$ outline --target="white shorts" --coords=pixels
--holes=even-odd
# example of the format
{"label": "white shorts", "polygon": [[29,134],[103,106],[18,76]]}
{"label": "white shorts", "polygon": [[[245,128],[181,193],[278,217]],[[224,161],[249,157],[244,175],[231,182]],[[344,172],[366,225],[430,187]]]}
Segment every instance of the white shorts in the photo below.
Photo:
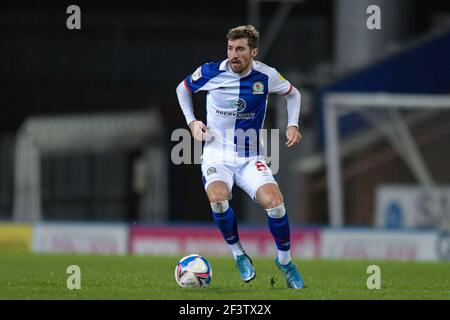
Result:
{"label": "white shorts", "polygon": [[270,169],[262,157],[249,159],[242,162],[237,161],[233,163],[215,162],[216,161],[207,162],[203,162],[201,167],[203,176],[203,182],[206,191],[210,183],[216,181],[222,181],[228,186],[230,197],[232,197],[232,190],[234,183],[247,193],[255,201],[257,189],[267,183],[277,184]]}

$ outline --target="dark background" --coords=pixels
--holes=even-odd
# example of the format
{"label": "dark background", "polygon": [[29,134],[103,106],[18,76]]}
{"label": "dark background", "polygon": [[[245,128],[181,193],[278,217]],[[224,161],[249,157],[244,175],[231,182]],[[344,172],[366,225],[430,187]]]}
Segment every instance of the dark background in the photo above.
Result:
{"label": "dark background", "polygon": [[[175,88],[181,80],[203,63],[226,59],[226,34],[229,28],[248,23],[247,3],[243,1],[148,1],[144,2],[122,1],[2,1],[0,5],[0,135],[5,142],[2,155],[10,153],[14,134],[26,117],[32,115],[71,114],[104,111],[123,111],[154,108],[161,112],[166,127],[167,149],[170,153],[170,134],[175,128],[186,127],[176,99]],[[275,67],[282,72],[286,71],[312,75],[322,64],[332,62],[334,55],[334,1],[305,1],[295,6],[264,62]],[[209,207],[202,187],[199,166],[176,166],[169,164],[169,218],[173,221],[189,219],[204,220]],[[99,183],[122,183],[123,187],[115,191],[119,209],[127,213],[122,218],[133,220],[135,216],[133,203],[134,195],[129,186],[129,171],[117,169],[129,163],[133,155],[118,155],[116,165],[110,162],[111,169],[100,175]],[[406,40],[428,29],[437,14],[450,11],[447,1],[412,1],[410,16],[414,23],[402,40]],[[71,3],[81,7],[81,30],[67,30],[66,25],[66,9]],[[274,2],[264,2],[261,6],[261,34],[264,39],[267,24],[279,4]],[[95,172],[97,167],[103,168],[110,156],[85,158],[86,168]],[[4,189],[12,189],[11,182],[12,162],[4,156]],[[195,99],[198,117],[203,118],[204,96],[198,95]],[[83,206],[88,207],[98,199],[87,188]],[[11,191],[3,201],[5,209],[11,207]],[[306,84],[313,91],[319,88],[319,84],[313,82]],[[47,202],[54,198],[49,186]],[[51,178],[51,171],[44,169],[44,175]],[[85,218],[93,218],[95,214],[93,209]],[[101,201],[108,203],[115,200],[103,197]],[[48,206],[47,217],[52,218],[52,211]],[[48,159],[45,166],[50,168],[52,159]],[[239,207],[239,200],[235,200],[235,206]]]}

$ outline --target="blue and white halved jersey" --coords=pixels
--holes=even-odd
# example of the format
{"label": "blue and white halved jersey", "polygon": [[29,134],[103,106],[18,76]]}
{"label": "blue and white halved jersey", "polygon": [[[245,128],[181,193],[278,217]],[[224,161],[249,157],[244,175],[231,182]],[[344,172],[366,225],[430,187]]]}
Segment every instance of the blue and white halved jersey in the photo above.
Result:
{"label": "blue and white halved jersey", "polygon": [[207,91],[206,104],[208,133],[211,139],[206,140],[202,156],[210,158],[218,154],[234,157],[249,157],[262,155],[262,150],[260,142],[260,131],[263,127],[267,108],[268,96],[271,93],[286,95],[292,91],[292,85],[278,73],[275,69],[257,61],[253,61],[253,68],[245,75],[236,74],[231,70],[228,60],[204,64],[184,80],[185,87],[192,93]]}

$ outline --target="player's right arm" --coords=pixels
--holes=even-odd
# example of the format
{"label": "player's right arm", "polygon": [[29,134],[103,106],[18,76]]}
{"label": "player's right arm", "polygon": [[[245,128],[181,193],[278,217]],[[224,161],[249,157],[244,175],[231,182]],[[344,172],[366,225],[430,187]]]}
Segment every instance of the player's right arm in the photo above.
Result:
{"label": "player's right arm", "polygon": [[199,67],[190,75],[185,78],[178,86],[176,90],[180,106],[186,119],[186,121],[191,131],[193,137],[197,140],[202,141],[206,140],[206,135],[207,127],[203,122],[196,120],[193,109],[192,94],[201,91],[209,91],[217,85],[212,80],[223,71],[220,70],[220,62],[213,63],[206,63]]}
{"label": "player's right arm", "polygon": [[185,80],[184,80],[177,86],[176,91],[179,103],[180,106],[185,117],[187,123],[191,131],[192,135],[196,140],[201,141],[205,140],[205,134],[207,129],[205,124],[201,121],[196,120],[193,109],[193,102],[192,95],[190,89]]}

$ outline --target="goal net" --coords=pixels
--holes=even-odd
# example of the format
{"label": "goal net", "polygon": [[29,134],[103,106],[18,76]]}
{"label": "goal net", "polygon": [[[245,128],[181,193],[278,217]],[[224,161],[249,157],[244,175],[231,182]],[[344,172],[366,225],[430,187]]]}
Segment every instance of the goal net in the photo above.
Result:
{"label": "goal net", "polygon": [[373,93],[330,93],[325,98],[325,148],[329,223],[334,226],[371,224],[378,227],[397,228],[427,228],[446,229],[450,228],[450,95],[395,94]]}

